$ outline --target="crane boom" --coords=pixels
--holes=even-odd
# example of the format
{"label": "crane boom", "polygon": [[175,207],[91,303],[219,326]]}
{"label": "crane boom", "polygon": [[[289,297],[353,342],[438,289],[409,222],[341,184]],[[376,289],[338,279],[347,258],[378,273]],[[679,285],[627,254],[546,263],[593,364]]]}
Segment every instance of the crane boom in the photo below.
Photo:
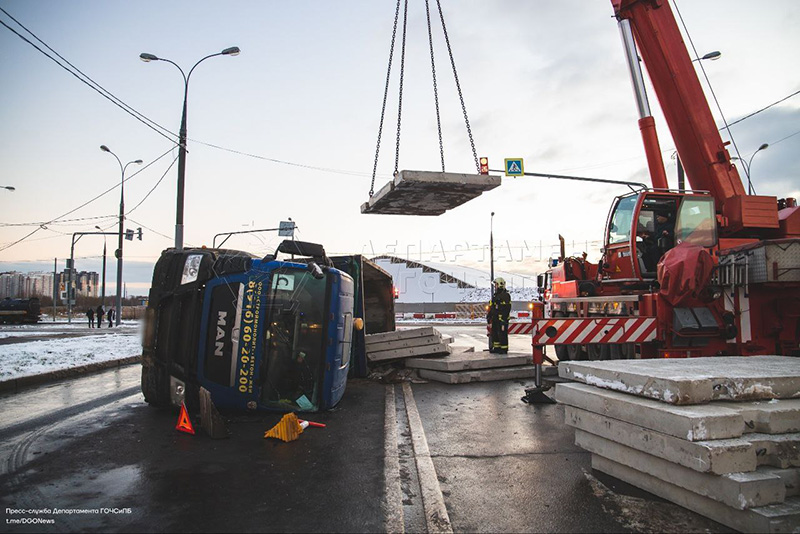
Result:
{"label": "crane boom", "polygon": [[779,228],[776,197],[747,195],[738,172],[719,133],[674,16],[667,0],[611,0],[617,20],[630,22],[643,61],[647,69],[691,187],[696,190],[709,191],[715,200],[722,234],[730,235],[746,230]]}

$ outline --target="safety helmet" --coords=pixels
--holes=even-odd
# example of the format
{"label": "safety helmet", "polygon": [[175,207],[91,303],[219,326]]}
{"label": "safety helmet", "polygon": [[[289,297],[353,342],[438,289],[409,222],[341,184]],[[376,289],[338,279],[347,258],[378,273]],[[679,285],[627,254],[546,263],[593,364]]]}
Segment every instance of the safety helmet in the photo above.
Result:
{"label": "safety helmet", "polygon": [[495,286],[499,289],[501,288],[505,288],[506,284],[505,280],[502,278],[496,278],[494,282]]}

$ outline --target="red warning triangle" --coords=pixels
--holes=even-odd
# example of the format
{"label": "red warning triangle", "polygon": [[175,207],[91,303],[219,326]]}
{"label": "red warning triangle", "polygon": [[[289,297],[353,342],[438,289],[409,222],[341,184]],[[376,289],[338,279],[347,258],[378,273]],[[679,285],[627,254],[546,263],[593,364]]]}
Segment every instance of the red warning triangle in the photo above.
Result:
{"label": "red warning triangle", "polygon": [[178,422],[175,428],[179,431],[194,435],[195,433],[190,418],[186,409],[185,403],[182,403],[180,412]]}

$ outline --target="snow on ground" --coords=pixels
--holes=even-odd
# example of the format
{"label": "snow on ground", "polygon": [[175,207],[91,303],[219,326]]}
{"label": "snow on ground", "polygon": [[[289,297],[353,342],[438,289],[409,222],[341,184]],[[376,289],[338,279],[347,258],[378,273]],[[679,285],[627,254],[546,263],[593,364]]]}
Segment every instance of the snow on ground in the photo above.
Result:
{"label": "snow on ground", "polygon": [[[535,287],[519,288],[513,288],[509,287],[508,290],[510,294],[512,302],[531,302],[538,299],[538,291]],[[490,302],[492,294],[490,288],[479,288],[470,290],[464,294],[461,300],[462,303],[475,303]]]}
{"label": "snow on ground", "polygon": [[135,331],[121,331],[111,334],[20,343],[0,346],[0,381],[34,375],[99,362],[114,360],[141,354],[141,338],[139,334]]}

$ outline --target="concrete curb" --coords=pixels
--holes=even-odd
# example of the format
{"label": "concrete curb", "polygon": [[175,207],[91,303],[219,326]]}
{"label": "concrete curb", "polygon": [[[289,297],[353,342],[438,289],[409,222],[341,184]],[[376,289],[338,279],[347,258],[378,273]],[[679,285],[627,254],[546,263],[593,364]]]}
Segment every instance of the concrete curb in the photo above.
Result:
{"label": "concrete curb", "polygon": [[93,363],[71,368],[63,369],[58,370],[35,375],[0,381],[0,393],[16,393],[25,388],[35,386],[92,373],[116,367],[120,367],[134,364],[141,363],[141,355],[137,355],[119,359]]}

